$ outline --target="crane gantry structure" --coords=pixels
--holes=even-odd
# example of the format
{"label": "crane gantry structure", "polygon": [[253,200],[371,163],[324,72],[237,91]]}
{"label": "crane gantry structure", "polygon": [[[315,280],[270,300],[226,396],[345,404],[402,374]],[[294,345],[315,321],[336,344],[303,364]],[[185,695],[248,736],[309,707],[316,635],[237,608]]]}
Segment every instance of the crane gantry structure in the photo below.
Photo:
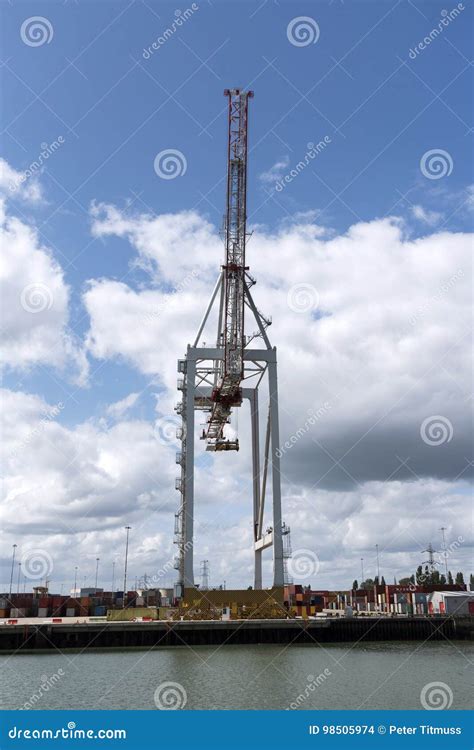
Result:
{"label": "crane gantry structure", "polygon": [[[256,589],[262,589],[262,551],[273,546],[273,587],[282,587],[284,583],[284,558],[282,532],[278,405],[276,348],[271,346],[266,330],[270,323],[256,308],[249,289],[257,282],[250,276],[246,263],[247,205],[248,107],[254,92],[228,88],[224,93],[228,98],[227,197],[224,225],[225,260],[193,345],[188,345],[185,359],[178,360],[178,388],[182,393],[182,399],[175,409],[183,422],[176,432],[182,446],[175,459],[182,469],[176,481],[176,488],[180,493],[179,509],[175,516],[175,541],[179,552],[174,565],[178,571],[176,597],[183,597],[186,590],[194,588],[193,556],[194,536],[194,455],[195,411],[206,413],[206,422],[200,437],[206,442],[206,450],[213,452],[239,450],[239,438],[227,437],[226,432],[233,410],[240,407],[246,398],[250,403],[252,456],[253,518],[255,570],[254,584]],[[260,460],[259,412],[258,389],[267,374],[269,395],[263,467]],[[209,347],[201,341],[202,333],[218,299],[216,346]],[[269,474],[271,473],[272,525],[264,529],[265,501]],[[253,315],[258,331],[249,335],[245,332],[245,309]],[[256,338],[264,342],[262,349],[249,346]]]}

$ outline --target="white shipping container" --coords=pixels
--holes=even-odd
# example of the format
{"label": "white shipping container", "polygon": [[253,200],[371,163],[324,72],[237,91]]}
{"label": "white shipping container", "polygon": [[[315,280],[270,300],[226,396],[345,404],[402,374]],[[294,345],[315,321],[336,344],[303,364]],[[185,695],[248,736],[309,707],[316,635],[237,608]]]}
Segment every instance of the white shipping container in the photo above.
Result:
{"label": "white shipping container", "polygon": [[74,608],[67,608],[66,611],[66,616],[69,617],[73,617],[77,614],[76,613]]}
{"label": "white shipping container", "polygon": [[10,617],[12,618],[25,617],[25,609],[23,608],[11,608]]}
{"label": "white shipping container", "polygon": [[38,617],[42,617],[43,618],[48,617],[48,607],[38,608]]}

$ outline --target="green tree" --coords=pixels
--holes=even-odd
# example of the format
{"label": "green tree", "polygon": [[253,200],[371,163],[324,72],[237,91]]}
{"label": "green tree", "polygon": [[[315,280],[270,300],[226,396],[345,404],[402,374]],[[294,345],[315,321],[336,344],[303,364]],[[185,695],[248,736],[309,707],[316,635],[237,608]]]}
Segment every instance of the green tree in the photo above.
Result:
{"label": "green tree", "polygon": [[452,585],[454,584],[453,577],[451,571],[448,571],[448,585]]}
{"label": "green tree", "polygon": [[382,576],[381,580],[381,584],[382,586],[386,586],[386,583],[384,577]]}
{"label": "green tree", "polygon": [[471,573],[470,576],[470,590],[474,590],[474,574]]}
{"label": "green tree", "polygon": [[462,572],[457,572],[456,574],[455,583],[458,585],[464,585],[464,581],[463,574]]}
{"label": "green tree", "polygon": [[402,586],[409,586],[412,582],[411,577],[405,577],[400,579],[399,580],[399,585]]}
{"label": "green tree", "polygon": [[444,574],[441,574],[440,579],[440,584],[442,585],[446,585],[446,578]]}
{"label": "green tree", "polygon": [[419,565],[416,571],[416,583],[420,585],[421,584],[424,582],[423,570],[421,565]]}
{"label": "green tree", "polygon": [[353,582],[352,587],[353,592],[359,588],[357,579],[356,578]]}

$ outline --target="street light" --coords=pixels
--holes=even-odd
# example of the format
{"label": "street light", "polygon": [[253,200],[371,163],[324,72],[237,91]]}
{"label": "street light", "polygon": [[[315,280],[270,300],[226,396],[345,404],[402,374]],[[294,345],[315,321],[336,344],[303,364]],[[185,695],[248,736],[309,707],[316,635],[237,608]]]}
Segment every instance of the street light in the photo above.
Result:
{"label": "street light", "polygon": [[380,576],[379,557],[379,545],[377,544],[375,545],[376,549],[377,565],[377,575],[379,586],[380,584]]}
{"label": "street light", "polygon": [[448,580],[448,567],[447,556],[448,558],[445,539],[445,533],[446,527],[441,527],[440,529],[442,533],[443,549],[445,567],[446,583]]}
{"label": "street light", "polygon": [[112,566],[112,592],[114,592],[115,582],[115,561],[113,561]]}
{"label": "street light", "polygon": [[96,565],[95,584],[95,588],[97,591],[98,577],[98,573],[100,557],[99,559],[97,556],[96,561]]}
{"label": "street light", "polygon": [[361,585],[362,585],[365,579],[364,578],[364,567],[363,563],[364,559],[362,556],[360,559],[361,560],[361,564],[362,580]]}
{"label": "street light", "polygon": [[75,566],[75,574],[74,583],[73,594],[74,598],[76,598],[77,588],[77,576],[78,566]]}
{"label": "street light", "polygon": [[125,527],[126,533],[126,546],[125,555],[124,576],[124,580],[123,603],[123,607],[125,608],[126,595],[127,573],[128,554],[129,538],[129,532],[131,529],[130,525]]}
{"label": "street light", "polygon": [[13,576],[15,557],[17,545],[16,543],[12,545],[13,550],[12,555],[11,575],[10,580],[9,596],[11,597],[13,580]]}
{"label": "street light", "polygon": [[20,590],[20,585],[21,569],[21,565],[22,565],[21,561],[19,562],[18,563],[18,567],[17,586],[17,595],[19,594]]}

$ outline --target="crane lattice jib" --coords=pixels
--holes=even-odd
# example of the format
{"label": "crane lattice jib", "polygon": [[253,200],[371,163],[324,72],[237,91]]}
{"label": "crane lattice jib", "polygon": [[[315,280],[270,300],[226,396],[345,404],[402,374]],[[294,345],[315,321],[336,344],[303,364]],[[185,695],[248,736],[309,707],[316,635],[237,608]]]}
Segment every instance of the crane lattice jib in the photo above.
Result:
{"label": "crane lattice jib", "polygon": [[244,310],[246,222],[247,161],[248,99],[254,96],[252,91],[244,92],[238,89],[224,91],[228,98],[228,139],[227,198],[225,220],[225,263],[223,267],[224,277],[224,313],[219,343],[224,349],[224,355],[218,380],[212,396],[214,404],[208,421],[206,435],[209,449],[214,450],[239,447],[224,440],[223,431],[229,420],[232,406],[240,406],[242,400],[241,393],[241,383],[244,372],[244,348],[245,344],[244,323]]}

